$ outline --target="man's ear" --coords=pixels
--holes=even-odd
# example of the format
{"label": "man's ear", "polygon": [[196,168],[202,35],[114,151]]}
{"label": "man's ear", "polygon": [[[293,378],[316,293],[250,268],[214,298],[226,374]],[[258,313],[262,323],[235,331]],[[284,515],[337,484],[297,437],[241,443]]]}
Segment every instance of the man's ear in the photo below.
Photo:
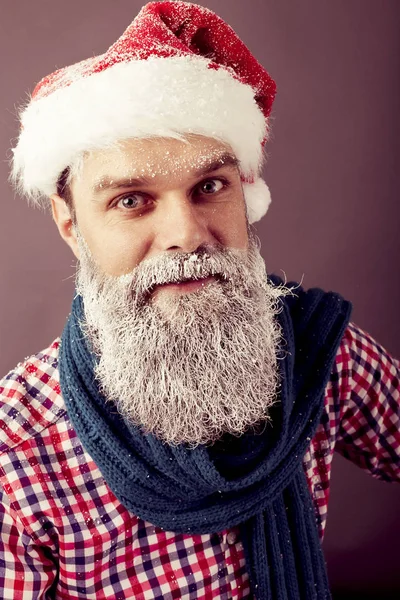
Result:
{"label": "man's ear", "polygon": [[60,235],[72,250],[77,259],[79,259],[79,251],[75,229],[73,223],[71,211],[64,199],[54,193],[50,198],[53,218],[58,228]]}

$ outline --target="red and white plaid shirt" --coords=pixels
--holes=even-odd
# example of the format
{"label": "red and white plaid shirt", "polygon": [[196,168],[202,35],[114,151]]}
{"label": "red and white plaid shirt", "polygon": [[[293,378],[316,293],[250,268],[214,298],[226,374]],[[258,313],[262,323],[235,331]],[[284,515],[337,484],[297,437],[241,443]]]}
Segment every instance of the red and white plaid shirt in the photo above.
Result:
{"label": "red and white plaid shirt", "polygon": [[[236,528],[207,535],[177,534],[159,529],[130,513],[114,496],[91,457],[84,449],[69,419],[59,386],[58,356],[59,342],[58,338],[49,348],[21,363],[0,382],[0,586],[2,600],[54,599],[158,599],[168,600],[176,598],[204,600],[250,597],[250,591],[242,544]],[[369,336],[350,323],[341,342],[325,394],[325,407],[320,424],[304,458],[304,467],[313,499],[321,540],[325,529],[332,458],[334,449],[378,478],[388,481],[400,479],[399,363]]]}

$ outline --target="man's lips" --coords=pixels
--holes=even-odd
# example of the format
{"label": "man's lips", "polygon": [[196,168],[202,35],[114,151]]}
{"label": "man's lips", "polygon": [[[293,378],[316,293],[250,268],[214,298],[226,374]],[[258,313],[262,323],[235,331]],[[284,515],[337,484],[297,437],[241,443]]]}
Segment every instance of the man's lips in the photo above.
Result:
{"label": "man's lips", "polygon": [[153,292],[159,289],[163,289],[172,291],[187,292],[194,291],[204,286],[213,281],[219,280],[214,276],[210,276],[205,278],[199,279],[192,279],[187,281],[179,282],[173,282],[161,284],[154,286]]}

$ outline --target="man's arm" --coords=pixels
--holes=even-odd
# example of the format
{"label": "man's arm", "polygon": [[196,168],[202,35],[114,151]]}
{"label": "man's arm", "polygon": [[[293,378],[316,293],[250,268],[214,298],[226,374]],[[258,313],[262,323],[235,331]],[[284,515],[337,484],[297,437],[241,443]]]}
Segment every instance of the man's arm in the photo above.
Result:
{"label": "man's arm", "polygon": [[348,366],[349,370],[348,377],[350,388],[348,399],[341,409],[340,424],[335,448],[339,453],[370,473],[374,477],[388,481],[400,480],[400,362],[394,358],[368,334],[351,323],[347,329],[343,340],[346,347],[346,353],[349,357]]}
{"label": "man's arm", "polygon": [[10,506],[3,490],[0,487],[0,587],[2,600],[14,600],[19,599],[30,600],[50,600],[56,596],[54,588],[57,578],[57,570],[54,562],[45,548],[35,544],[26,531],[15,512]]}

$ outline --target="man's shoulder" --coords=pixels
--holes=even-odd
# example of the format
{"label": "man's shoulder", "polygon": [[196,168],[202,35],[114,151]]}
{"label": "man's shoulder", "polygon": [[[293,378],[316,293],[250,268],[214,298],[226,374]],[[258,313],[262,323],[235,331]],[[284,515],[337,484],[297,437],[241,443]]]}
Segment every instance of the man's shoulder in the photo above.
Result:
{"label": "man's shoulder", "polygon": [[0,454],[6,453],[27,440],[38,435],[66,413],[65,405],[61,393],[59,381],[58,358],[60,341],[58,337],[48,348],[25,359],[0,380]]}

